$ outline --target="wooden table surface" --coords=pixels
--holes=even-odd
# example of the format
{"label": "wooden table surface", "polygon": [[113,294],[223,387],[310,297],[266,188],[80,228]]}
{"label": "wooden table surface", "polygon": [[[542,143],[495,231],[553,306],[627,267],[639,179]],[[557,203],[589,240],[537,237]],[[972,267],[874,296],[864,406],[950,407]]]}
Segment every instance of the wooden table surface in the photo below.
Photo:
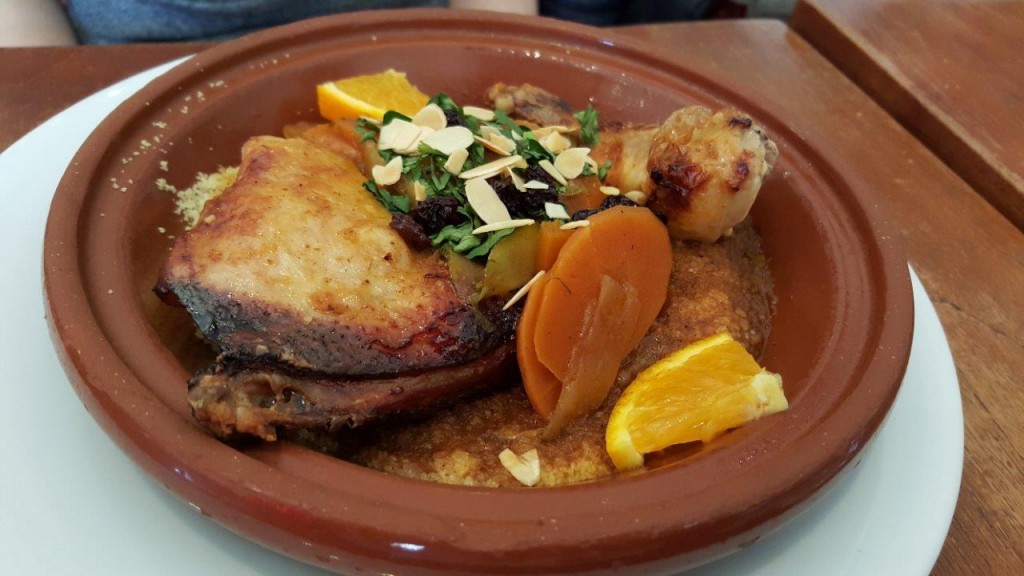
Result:
{"label": "wooden table surface", "polygon": [[[1024,574],[1024,428],[1020,425],[1024,408],[1019,376],[1024,371],[1024,234],[799,36],[780,23],[747,21],[643,26],[623,29],[625,33],[648,40],[694,63],[699,72],[722,85],[749,93],[754,88],[761,108],[790,121],[790,128],[815,148],[827,151],[834,168],[853,185],[888,191],[887,212],[896,231],[904,238],[908,257],[929,292],[946,331],[958,369],[966,421],[966,458],[960,498],[949,536],[933,573],[939,575]],[[109,83],[156,64],[193,51],[196,46],[164,45],[0,50],[0,150],[59,110]]]}
{"label": "wooden table surface", "polygon": [[1024,1],[936,0],[801,0],[794,12],[790,25],[878,102],[1022,230],[1024,226],[1024,132],[1020,128],[1024,106]]}

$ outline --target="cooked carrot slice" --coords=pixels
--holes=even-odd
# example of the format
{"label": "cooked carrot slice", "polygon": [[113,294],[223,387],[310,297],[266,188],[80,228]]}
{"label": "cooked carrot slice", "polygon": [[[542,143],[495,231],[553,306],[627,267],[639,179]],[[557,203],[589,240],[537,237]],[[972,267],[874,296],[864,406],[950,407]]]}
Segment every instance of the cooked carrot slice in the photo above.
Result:
{"label": "cooked carrot slice", "polygon": [[667,295],[669,274],[672,266],[672,250],[666,227],[649,209],[637,207],[616,207],[596,214],[589,218],[591,234],[594,250],[600,257],[600,263],[605,272],[620,281],[634,286],[640,298],[641,308],[634,325],[633,342],[629,349],[633,349],[647,332],[663,306]]}
{"label": "cooked carrot slice", "polygon": [[538,270],[549,270],[554,264],[560,251],[566,242],[573,233],[573,230],[564,230],[560,229],[561,223],[554,221],[545,221],[540,224],[536,258],[536,266]]}
{"label": "cooked carrot slice", "polygon": [[543,293],[548,280],[548,276],[542,276],[530,290],[521,316],[517,326],[517,359],[523,382],[530,383],[524,387],[533,408],[544,418],[548,418],[555,406],[562,387],[561,383],[537,358],[532,335],[536,328]]}
{"label": "cooked carrot slice", "polygon": [[602,275],[606,274],[620,282],[633,285],[642,304],[636,318],[620,317],[620,330],[626,330],[632,335],[629,349],[634,348],[652,324],[663,304],[667,293],[669,272],[671,268],[671,247],[665,226],[648,209],[635,207],[616,207],[590,216],[590,226],[576,230],[564,246],[556,263],[549,271],[551,286],[547,291],[534,338],[539,360],[561,380],[565,380],[572,351],[579,341],[581,324],[587,304],[598,297]]}
{"label": "cooked carrot slice", "polygon": [[[541,291],[534,285],[517,331],[518,347],[525,388],[537,412],[547,419],[557,412],[549,432],[555,433],[571,420],[592,410],[603,401],[623,359],[639,342],[655,319],[665,300],[671,263],[671,248],[665,226],[646,208],[617,207],[592,216],[590,226],[574,231],[560,251],[556,261],[545,276]],[[563,404],[562,397],[567,386],[572,387]]]}

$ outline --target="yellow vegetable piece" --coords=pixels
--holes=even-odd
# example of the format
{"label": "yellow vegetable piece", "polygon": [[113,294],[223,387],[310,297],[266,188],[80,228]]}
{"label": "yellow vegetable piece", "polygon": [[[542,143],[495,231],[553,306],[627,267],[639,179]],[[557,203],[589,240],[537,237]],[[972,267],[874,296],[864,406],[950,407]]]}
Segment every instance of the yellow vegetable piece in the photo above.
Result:
{"label": "yellow vegetable piece", "polygon": [[386,111],[393,110],[411,117],[428,103],[429,98],[409,82],[404,73],[390,69],[376,74],[358,76],[321,84],[317,86],[318,105],[321,116],[328,120],[353,119],[363,116],[381,121]]}
{"label": "yellow vegetable piece", "polygon": [[750,354],[728,334],[723,333],[701,340],[677,351],[640,373],[625,391],[612,410],[606,430],[606,448],[615,466],[622,471],[643,466],[644,455],[677,444],[699,441],[706,443],[728,430],[767,415],[787,410],[788,403],[783,392],[781,376],[761,368]]}

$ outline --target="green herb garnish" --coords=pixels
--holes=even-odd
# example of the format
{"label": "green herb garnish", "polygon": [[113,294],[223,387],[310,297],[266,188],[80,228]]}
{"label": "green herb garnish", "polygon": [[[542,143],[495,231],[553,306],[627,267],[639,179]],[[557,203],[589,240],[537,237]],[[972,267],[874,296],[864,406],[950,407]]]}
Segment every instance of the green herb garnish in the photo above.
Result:
{"label": "green herb garnish", "polygon": [[466,257],[471,259],[487,255],[500,240],[512,234],[515,230],[513,229],[504,229],[498,231],[492,232],[488,234],[486,239],[475,248],[465,254]]}
{"label": "green herb garnish", "polygon": [[[486,257],[501,240],[515,231],[511,228],[480,234],[472,232],[484,224],[466,199],[465,180],[449,172],[444,168],[449,156],[421,142],[414,152],[399,153],[394,150],[376,150],[385,163],[395,158],[401,158],[404,190],[416,189],[420,198],[451,197],[458,201],[457,211],[466,218],[461,224],[445,226],[430,237],[433,247],[453,251],[470,259]],[[518,124],[503,111],[495,110],[493,120],[487,121],[469,115],[445,93],[439,93],[429,101],[442,109],[450,125],[462,124],[478,138],[482,137],[481,127],[488,126],[515,142],[515,151],[532,169],[541,161],[554,162],[556,156],[543,146],[528,126]],[[405,194],[394,193],[370,180],[363,185],[391,213],[409,213],[413,208],[413,200]],[[387,111],[380,124],[364,119],[357,120],[355,130],[361,142],[379,140],[383,127],[397,119],[412,122],[409,117],[394,111]],[[594,145],[597,141],[598,112],[591,106],[573,115],[581,124],[579,141],[586,145]],[[529,217],[539,220],[548,220],[544,209],[534,209],[536,200],[523,201],[511,196],[505,200],[513,218]],[[468,156],[461,169],[465,171],[487,163],[489,156],[481,142],[474,142],[466,150]],[[603,180],[612,164],[606,161],[602,166],[585,164],[583,176],[597,175]],[[504,174],[493,177],[506,180],[492,185],[506,187],[501,194],[507,194],[512,185]],[[520,179],[524,177],[524,167],[511,168]],[[556,185],[554,192],[565,193],[564,186]],[[535,191],[525,190],[521,194],[540,194]]]}
{"label": "green herb garnish", "polygon": [[360,137],[359,143],[363,143],[367,141],[374,140],[379,137],[380,128],[377,124],[365,118],[360,118],[356,120],[354,129],[356,134]]}
{"label": "green herb garnish", "polygon": [[517,142],[517,153],[525,159],[529,163],[535,163],[543,160],[554,161],[554,155],[542,146],[532,131],[524,133],[522,141]]}
{"label": "green herb garnish", "polygon": [[365,189],[372,193],[381,203],[386,208],[391,212],[395,212],[408,213],[411,208],[411,201],[407,196],[399,194],[398,195],[392,194],[386,190],[379,188],[373,180],[367,180],[363,185]]}
{"label": "green herb garnish", "polygon": [[573,117],[581,123],[580,141],[592,147],[597,144],[599,139],[598,126],[598,113],[589,102],[587,109],[574,113]]}
{"label": "green herb garnish", "polygon": [[386,125],[396,118],[403,120],[407,122],[411,122],[411,118],[399,112],[392,110],[388,110],[383,116],[381,124],[382,126]]}

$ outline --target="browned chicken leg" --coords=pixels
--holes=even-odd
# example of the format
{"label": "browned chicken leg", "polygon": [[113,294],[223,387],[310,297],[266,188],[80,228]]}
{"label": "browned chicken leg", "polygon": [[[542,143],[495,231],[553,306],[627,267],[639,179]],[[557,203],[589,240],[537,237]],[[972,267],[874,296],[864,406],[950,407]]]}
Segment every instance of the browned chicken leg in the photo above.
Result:
{"label": "browned chicken leg", "polygon": [[[675,111],[661,126],[619,126],[601,130],[598,143],[590,155],[599,165],[608,160],[613,164],[603,183],[625,191],[638,190],[646,194],[652,209],[666,216],[669,232],[673,238],[714,242],[746,217],[764,180],[771,171],[778,154],[776,146],[749,116],[735,109],[726,108],[716,112],[701,106],[692,106]],[[497,84],[487,92],[495,105],[517,118],[539,125],[557,124],[573,128],[579,127],[566,102],[540,88],[530,85],[512,86]]]}

